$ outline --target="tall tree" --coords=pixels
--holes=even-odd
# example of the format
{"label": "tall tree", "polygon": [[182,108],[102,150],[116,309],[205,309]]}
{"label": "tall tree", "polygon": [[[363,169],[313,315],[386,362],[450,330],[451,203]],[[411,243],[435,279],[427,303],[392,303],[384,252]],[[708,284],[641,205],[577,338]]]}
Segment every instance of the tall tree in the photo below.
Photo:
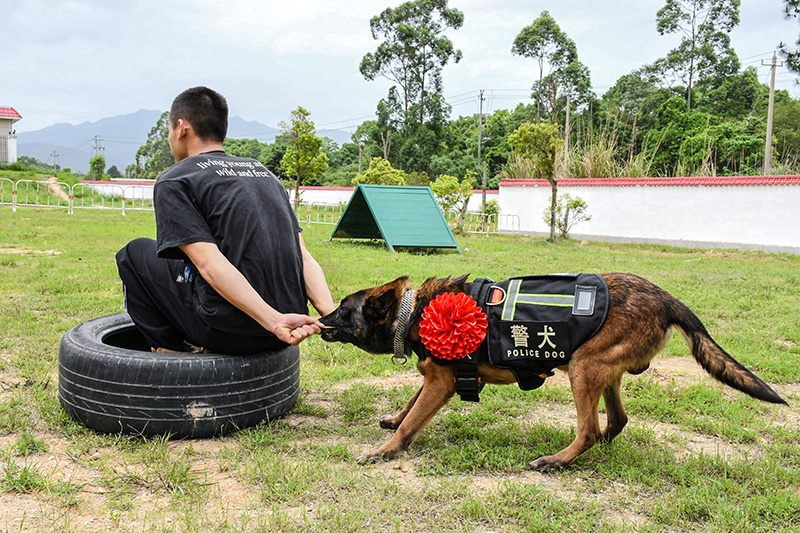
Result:
{"label": "tall tree", "polygon": [[378,156],[373,158],[370,162],[369,168],[357,176],[352,181],[353,185],[365,184],[386,185],[406,185],[406,174],[401,170],[393,168],[390,162]]}
{"label": "tall tree", "polygon": [[555,242],[556,235],[557,195],[557,183],[555,177],[555,163],[558,153],[563,147],[563,142],[559,137],[559,128],[557,124],[527,122],[523,124],[508,137],[508,143],[514,150],[515,155],[531,162],[535,173],[538,177],[546,179],[551,186],[551,193],[550,242]]}
{"label": "tall tree", "polygon": [[96,155],[90,159],[90,169],[88,175],[89,179],[94,180],[103,180],[108,179],[105,171],[106,161],[104,155]]}
{"label": "tall tree", "polygon": [[169,117],[169,111],[165,111],[159,118],[156,124],[150,131],[147,138],[146,143],[137,150],[135,162],[135,169],[131,169],[132,177],[143,179],[156,179],[161,173],[172,165],[175,161],[169,145],[168,137]]}
{"label": "tall tree", "polygon": [[[534,59],[538,62],[539,69],[538,86],[541,87],[545,76],[550,74],[556,69],[565,67],[577,59],[577,49],[575,44],[560,28],[548,11],[543,11],[538,18],[534,20],[532,24],[522,29],[515,39],[512,48],[512,53]],[[537,107],[536,118],[539,122],[542,102],[540,91],[536,91]]]}
{"label": "tall tree", "polygon": [[729,33],[739,22],[740,0],[667,0],[665,5],[657,12],[656,19],[659,35],[680,33],[684,36],[679,46],[668,53],[667,57],[657,61],[653,66],[664,75],[673,75],[683,81],[687,89],[686,96],[687,106],[692,109],[692,91],[696,81],[701,81],[721,83],[726,77],[737,73],[740,66],[737,56],[731,47]]}
{"label": "tall tree", "polygon": [[459,29],[463,24],[464,16],[461,11],[448,7],[448,0],[411,0],[395,8],[388,8],[370,20],[371,33],[375,40],[384,39],[376,50],[365,55],[360,63],[360,72],[366,79],[371,81],[381,76],[395,83],[394,94],[390,93],[389,107],[402,106],[402,130],[407,136],[412,123],[424,124],[428,118],[437,114],[444,100],[434,98],[443,93],[441,70],[451,60],[457,64],[463,55],[443,33],[446,28]]}
{"label": "tall tree", "polygon": [[559,122],[559,114],[565,109],[568,101],[571,108],[586,104],[595,96],[591,89],[591,82],[588,68],[577,60],[552,73],[533,85],[533,92],[544,111],[549,117],[550,122],[555,123]]}
{"label": "tall tree", "polygon": [[[800,73],[800,51],[796,50],[792,50],[790,51],[785,43],[781,42],[780,47],[783,56],[785,57],[788,68],[796,73]],[[797,18],[800,13],[800,0],[783,0],[784,4],[785,18]],[[795,43],[800,47],[800,39]]]}
{"label": "tall tree", "polygon": [[289,146],[282,158],[280,163],[290,176],[295,176],[295,207],[299,210],[300,186],[304,180],[312,179],[318,174],[326,169],[328,165],[328,156],[322,151],[323,139],[316,136],[314,123],[310,119],[310,114],[304,107],[299,107],[291,113],[290,122],[281,121],[279,126],[289,142]]}

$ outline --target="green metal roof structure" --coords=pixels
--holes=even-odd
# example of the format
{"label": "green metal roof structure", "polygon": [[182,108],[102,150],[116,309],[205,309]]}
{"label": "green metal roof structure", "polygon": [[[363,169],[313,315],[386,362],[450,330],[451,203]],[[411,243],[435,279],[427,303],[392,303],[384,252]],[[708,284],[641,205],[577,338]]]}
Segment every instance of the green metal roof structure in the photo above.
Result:
{"label": "green metal roof structure", "polygon": [[461,254],[461,250],[432,192],[430,187],[406,186],[370,185],[359,184],[350,199],[341,218],[330,238],[375,239],[383,239],[390,251],[394,252],[396,247],[437,248],[454,248]]}

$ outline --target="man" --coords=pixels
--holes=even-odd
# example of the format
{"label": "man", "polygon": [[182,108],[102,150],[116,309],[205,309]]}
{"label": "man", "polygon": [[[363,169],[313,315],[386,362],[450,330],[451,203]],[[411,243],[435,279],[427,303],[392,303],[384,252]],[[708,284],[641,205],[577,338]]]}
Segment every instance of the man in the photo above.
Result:
{"label": "man", "polygon": [[321,331],[318,319],[307,316],[307,299],[323,317],[335,308],[322,269],[305,247],[301,230],[290,205],[287,192],[275,176],[256,160],[230,156],[222,150],[228,127],[228,106],[223,96],[205,87],[195,87],[180,94],[173,102],[169,118],[169,145],[177,163],[160,175],[153,190],[158,240],[136,238],[116,255],[119,272],[125,288],[127,309],[135,324],[155,351],[181,352],[200,347],[215,353],[246,354],[292,346]]}

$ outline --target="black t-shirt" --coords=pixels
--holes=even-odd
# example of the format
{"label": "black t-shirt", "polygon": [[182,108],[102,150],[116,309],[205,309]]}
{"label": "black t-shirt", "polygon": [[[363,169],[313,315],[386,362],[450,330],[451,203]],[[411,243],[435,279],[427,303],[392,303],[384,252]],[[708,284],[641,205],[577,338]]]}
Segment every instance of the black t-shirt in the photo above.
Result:
{"label": "black t-shirt", "polygon": [[[215,243],[228,260],[238,269],[267,303],[280,312],[307,314],[302,254],[299,242],[300,227],[289,203],[287,192],[277,178],[258,161],[231,156],[221,151],[213,151],[186,158],[168,169],[158,178],[154,190],[154,201],[157,229],[158,257],[189,260],[178,246],[199,242]],[[201,319],[213,328],[241,335],[272,335],[251,318],[222,298],[199,274],[195,279],[195,308]]]}

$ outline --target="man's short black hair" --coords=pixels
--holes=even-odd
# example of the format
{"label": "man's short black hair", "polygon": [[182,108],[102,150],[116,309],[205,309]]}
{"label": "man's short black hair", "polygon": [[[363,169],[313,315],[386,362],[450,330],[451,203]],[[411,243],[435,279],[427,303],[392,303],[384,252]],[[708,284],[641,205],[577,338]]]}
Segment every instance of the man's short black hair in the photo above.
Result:
{"label": "man's short black hair", "polygon": [[228,107],[225,98],[220,94],[206,87],[199,86],[185,90],[174,99],[170,111],[170,124],[175,127],[179,118],[189,122],[193,128],[196,135],[202,140],[224,142],[227,134],[228,124]]}

